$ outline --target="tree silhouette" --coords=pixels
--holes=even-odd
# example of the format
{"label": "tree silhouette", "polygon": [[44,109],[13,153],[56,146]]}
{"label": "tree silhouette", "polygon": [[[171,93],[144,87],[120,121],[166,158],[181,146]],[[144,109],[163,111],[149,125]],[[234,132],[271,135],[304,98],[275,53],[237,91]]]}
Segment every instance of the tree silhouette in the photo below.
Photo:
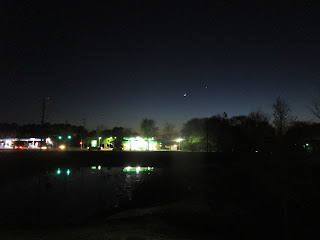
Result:
{"label": "tree silhouette", "polygon": [[185,149],[188,149],[192,151],[204,151],[205,149],[205,145],[204,143],[206,135],[206,127],[205,129],[206,123],[206,119],[197,118],[193,118],[193,119],[188,120],[184,125],[181,131],[182,134],[185,140],[183,143]]}
{"label": "tree silhouette", "polygon": [[320,97],[315,97],[312,102],[311,107],[310,109],[313,114],[319,119],[320,119]]}
{"label": "tree silhouette", "polygon": [[146,137],[155,137],[157,135],[158,131],[158,127],[156,127],[156,123],[155,120],[151,119],[144,118],[146,119],[143,119],[140,125],[140,129],[143,136]]}
{"label": "tree silhouette", "polygon": [[282,97],[277,97],[277,98],[272,106],[273,108],[273,122],[276,129],[277,134],[281,136],[283,136],[286,132],[294,120],[294,117],[293,117],[291,108],[285,99],[281,98]]}
{"label": "tree silhouette", "polygon": [[178,135],[176,131],[175,130],[175,125],[167,122],[164,125],[164,127],[162,137],[162,142],[165,144],[170,144],[170,142],[172,142],[177,136]]}

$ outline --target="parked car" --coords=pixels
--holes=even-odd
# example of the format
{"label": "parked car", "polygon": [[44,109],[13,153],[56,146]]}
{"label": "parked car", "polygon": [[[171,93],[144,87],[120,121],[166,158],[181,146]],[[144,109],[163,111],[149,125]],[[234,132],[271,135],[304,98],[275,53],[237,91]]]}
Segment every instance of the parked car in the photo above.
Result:
{"label": "parked car", "polygon": [[18,150],[22,150],[27,149],[27,147],[23,145],[15,145],[14,149]]}
{"label": "parked car", "polygon": [[23,150],[28,148],[25,142],[21,141],[16,141],[14,144],[14,149],[19,150]]}

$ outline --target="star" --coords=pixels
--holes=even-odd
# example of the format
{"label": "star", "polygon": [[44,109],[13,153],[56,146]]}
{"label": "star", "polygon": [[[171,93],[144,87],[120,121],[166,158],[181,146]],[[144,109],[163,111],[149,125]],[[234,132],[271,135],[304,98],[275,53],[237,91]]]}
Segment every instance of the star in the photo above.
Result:
{"label": "star", "polygon": [[188,95],[186,93],[182,96],[186,97]]}

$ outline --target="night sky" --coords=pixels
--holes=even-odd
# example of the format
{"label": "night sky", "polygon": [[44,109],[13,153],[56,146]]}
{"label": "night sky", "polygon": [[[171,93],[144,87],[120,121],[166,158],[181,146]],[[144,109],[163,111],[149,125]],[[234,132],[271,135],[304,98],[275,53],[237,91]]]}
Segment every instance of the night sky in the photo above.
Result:
{"label": "night sky", "polygon": [[0,95],[1,107],[0,122],[41,123],[42,97],[50,97],[46,105],[46,122],[59,123],[82,124],[81,118],[86,118],[87,126],[92,129],[99,125],[109,128],[116,126],[131,127],[137,130],[141,120],[146,117],[155,119],[160,127],[166,122],[174,123],[179,127],[192,117],[206,117],[225,112],[230,116],[248,113],[259,108],[271,114],[271,106],[277,95],[287,99],[299,120],[314,120],[308,108],[314,95],[318,93],[320,85],[320,1],[160,1],[108,1],[104,4],[80,1],[24,1],[0,0]]}

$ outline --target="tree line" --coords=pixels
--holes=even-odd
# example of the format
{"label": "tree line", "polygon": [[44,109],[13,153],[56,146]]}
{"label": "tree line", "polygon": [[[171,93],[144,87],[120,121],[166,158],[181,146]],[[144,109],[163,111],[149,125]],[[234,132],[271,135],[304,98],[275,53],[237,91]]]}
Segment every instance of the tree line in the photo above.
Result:
{"label": "tree line", "polygon": [[[253,111],[247,115],[241,115],[228,118],[227,113],[219,114],[205,118],[194,118],[187,121],[183,126],[180,133],[176,131],[173,124],[166,123],[160,135],[155,121],[151,119],[143,119],[140,126],[141,133],[146,136],[156,136],[158,133],[158,137],[164,144],[173,144],[175,138],[181,137],[185,140],[181,143],[183,150],[190,151],[227,152],[268,152],[295,151],[316,151],[319,149],[320,135],[320,124],[315,122],[297,121],[293,114],[290,106],[285,99],[278,97],[274,102],[272,106],[273,111],[271,116],[260,110]],[[311,110],[316,117],[320,119],[320,99],[315,99]]]}
{"label": "tree line", "polygon": [[[139,132],[121,127],[115,127],[112,129],[107,129],[103,127],[99,127],[95,130],[89,131],[82,126],[76,126],[68,124],[31,124],[19,125],[15,123],[0,123],[0,138],[13,137],[23,138],[28,137],[50,136],[54,138],[58,136],[66,136],[72,134],[72,142],[76,145],[81,139],[87,146],[90,141],[99,137],[105,138],[110,137],[117,137],[116,145],[121,145],[123,137],[131,137],[139,135],[145,137],[154,137],[162,142],[163,146],[175,144],[175,139],[180,138],[184,139],[181,143],[183,150],[190,151],[227,152],[232,152],[243,151],[247,152],[258,151],[301,151],[306,150],[306,143],[312,145],[312,151],[317,150],[320,138],[320,124],[315,122],[297,121],[293,114],[290,106],[285,99],[278,97],[272,105],[273,111],[271,116],[260,110],[253,111],[247,115],[232,116],[230,119],[226,113],[220,114],[205,118],[193,118],[184,123],[181,131],[177,131],[174,124],[166,122],[160,132],[155,120],[146,118],[141,120]],[[316,117],[320,119],[320,99],[315,99],[311,110]]]}
{"label": "tree line", "polygon": [[292,151],[313,151],[318,150],[320,137],[320,124],[315,122],[297,121],[293,114],[290,106],[285,99],[278,97],[275,101],[272,106],[273,111],[271,116],[260,110],[253,111],[247,115],[234,116],[229,119],[226,113],[220,115],[216,115],[209,118],[198,118],[192,119],[185,123],[181,133],[185,138],[184,146],[186,150],[195,151],[207,151],[230,152],[269,152]]}

